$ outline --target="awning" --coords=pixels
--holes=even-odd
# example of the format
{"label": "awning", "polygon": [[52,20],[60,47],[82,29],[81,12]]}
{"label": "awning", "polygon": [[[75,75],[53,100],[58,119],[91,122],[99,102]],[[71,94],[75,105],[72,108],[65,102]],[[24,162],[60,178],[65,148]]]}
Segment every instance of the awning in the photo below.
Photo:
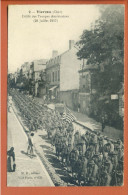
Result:
{"label": "awning", "polygon": [[56,88],[58,87],[56,86],[53,87],[48,90],[51,91],[52,91]]}

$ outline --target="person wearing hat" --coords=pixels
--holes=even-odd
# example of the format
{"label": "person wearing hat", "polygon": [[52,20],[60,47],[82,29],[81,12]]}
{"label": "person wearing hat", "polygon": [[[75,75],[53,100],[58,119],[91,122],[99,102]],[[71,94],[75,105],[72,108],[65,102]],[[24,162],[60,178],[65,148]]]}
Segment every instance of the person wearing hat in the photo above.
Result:
{"label": "person wearing hat", "polygon": [[116,177],[117,181],[116,186],[122,186],[123,184],[123,172],[121,171],[117,171],[116,173]]}
{"label": "person wearing hat", "polygon": [[107,154],[109,155],[111,161],[115,168],[116,166],[117,168],[118,161],[117,157],[117,153],[114,151]]}
{"label": "person wearing hat", "polygon": [[89,160],[91,160],[95,153],[93,148],[89,146],[85,153],[85,157]]}
{"label": "person wearing hat", "polygon": [[81,158],[78,158],[78,159],[75,164],[75,171],[78,181],[79,185],[81,185],[81,175],[83,163]]}
{"label": "person wearing hat", "polygon": [[98,153],[95,153],[92,159],[93,159],[96,165],[100,168],[102,164],[101,158],[100,157],[100,153],[96,152]]}
{"label": "person wearing hat", "polygon": [[118,171],[123,172],[124,170],[124,164],[123,157],[118,161],[117,170]]}
{"label": "person wearing hat", "polygon": [[93,160],[90,160],[88,164],[88,177],[89,181],[93,178],[95,185],[97,185],[98,171],[98,167]]}
{"label": "person wearing hat", "polygon": [[118,163],[117,154],[114,150],[114,152],[109,153],[109,156],[111,161],[113,165],[112,173],[111,174],[112,179],[111,180],[111,186],[116,186],[117,182],[116,172],[117,170],[118,165],[117,167]]}
{"label": "person wearing hat", "polygon": [[64,165],[68,164],[69,163],[69,159],[70,149],[69,151],[70,147],[69,147],[65,144],[65,145],[62,151],[62,161]]}
{"label": "person wearing hat", "polygon": [[7,151],[8,158],[7,159],[7,171],[10,172],[14,172],[16,167],[15,160],[15,156],[14,147],[11,147],[9,151]]}
{"label": "person wearing hat", "polygon": [[113,166],[112,162],[108,159],[104,162],[104,169],[107,173],[111,175],[112,174]]}
{"label": "person wearing hat", "polygon": [[81,180],[84,181],[84,185],[86,185],[87,179],[88,168],[87,170],[88,161],[87,158],[83,156],[82,160],[82,164],[81,175]]}
{"label": "person wearing hat", "polygon": [[117,141],[118,148],[119,146],[122,150],[123,148],[123,144],[121,140],[119,138]]}

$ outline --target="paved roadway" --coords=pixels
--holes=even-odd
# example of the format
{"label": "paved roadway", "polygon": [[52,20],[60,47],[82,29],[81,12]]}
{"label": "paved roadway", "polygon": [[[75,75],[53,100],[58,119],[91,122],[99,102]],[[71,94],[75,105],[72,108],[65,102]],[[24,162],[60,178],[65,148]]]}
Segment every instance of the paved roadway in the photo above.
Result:
{"label": "paved roadway", "polygon": [[12,109],[11,108],[11,112],[8,113],[8,122],[7,141],[7,148],[9,149],[13,146],[15,150],[16,162],[16,171],[14,172],[8,172],[7,175],[7,186],[28,186],[54,186],[53,182],[52,181],[44,167],[41,161],[37,155],[35,157],[31,159],[30,157],[26,155],[27,145],[27,137],[22,127],[14,113]]}

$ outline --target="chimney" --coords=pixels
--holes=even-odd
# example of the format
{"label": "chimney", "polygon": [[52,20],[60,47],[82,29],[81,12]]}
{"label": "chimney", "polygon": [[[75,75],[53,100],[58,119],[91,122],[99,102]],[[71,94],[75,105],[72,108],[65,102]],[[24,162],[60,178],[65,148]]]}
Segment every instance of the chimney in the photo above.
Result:
{"label": "chimney", "polygon": [[57,50],[53,50],[52,53],[52,58],[54,58],[58,56],[58,51]]}
{"label": "chimney", "polygon": [[75,41],[73,40],[69,40],[69,49],[72,49],[75,43]]}

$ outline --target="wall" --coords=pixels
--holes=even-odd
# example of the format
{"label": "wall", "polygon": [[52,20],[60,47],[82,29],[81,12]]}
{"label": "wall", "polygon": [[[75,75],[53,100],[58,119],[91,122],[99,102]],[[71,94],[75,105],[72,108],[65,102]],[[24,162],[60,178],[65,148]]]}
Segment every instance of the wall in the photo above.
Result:
{"label": "wall", "polygon": [[60,102],[62,102],[63,101],[67,106],[73,110],[77,111],[78,109],[78,91],[74,90],[69,90],[71,91],[64,91],[62,92],[61,90],[60,95]]}
{"label": "wall", "polygon": [[65,91],[75,89],[79,89],[79,75],[78,71],[80,68],[80,62],[81,64],[80,60],[78,60],[76,55],[77,51],[77,50],[74,46],[72,49],[67,51],[61,55],[60,73],[60,91]]}
{"label": "wall", "polygon": [[64,101],[62,102],[66,104],[66,106],[67,106],[72,109],[73,109],[73,105],[72,96],[72,91],[61,91],[60,94],[60,102]]}
{"label": "wall", "polygon": [[46,88],[40,86],[38,89],[38,96],[41,98],[45,96],[46,94]]}
{"label": "wall", "polygon": [[83,93],[79,93],[80,109],[81,112],[89,115],[90,109],[90,94]]}
{"label": "wall", "polygon": [[[58,77],[59,65],[56,65],[51,67],[47,69],[46,70],[46,74],[48,79],[50,83],[50,85],[54,85],[52,86],[56,85],[59,85],[59,81],[60,79],[59,78],[60,74]],[[53,71],[54,73],[54,82],[53,79]]]}

